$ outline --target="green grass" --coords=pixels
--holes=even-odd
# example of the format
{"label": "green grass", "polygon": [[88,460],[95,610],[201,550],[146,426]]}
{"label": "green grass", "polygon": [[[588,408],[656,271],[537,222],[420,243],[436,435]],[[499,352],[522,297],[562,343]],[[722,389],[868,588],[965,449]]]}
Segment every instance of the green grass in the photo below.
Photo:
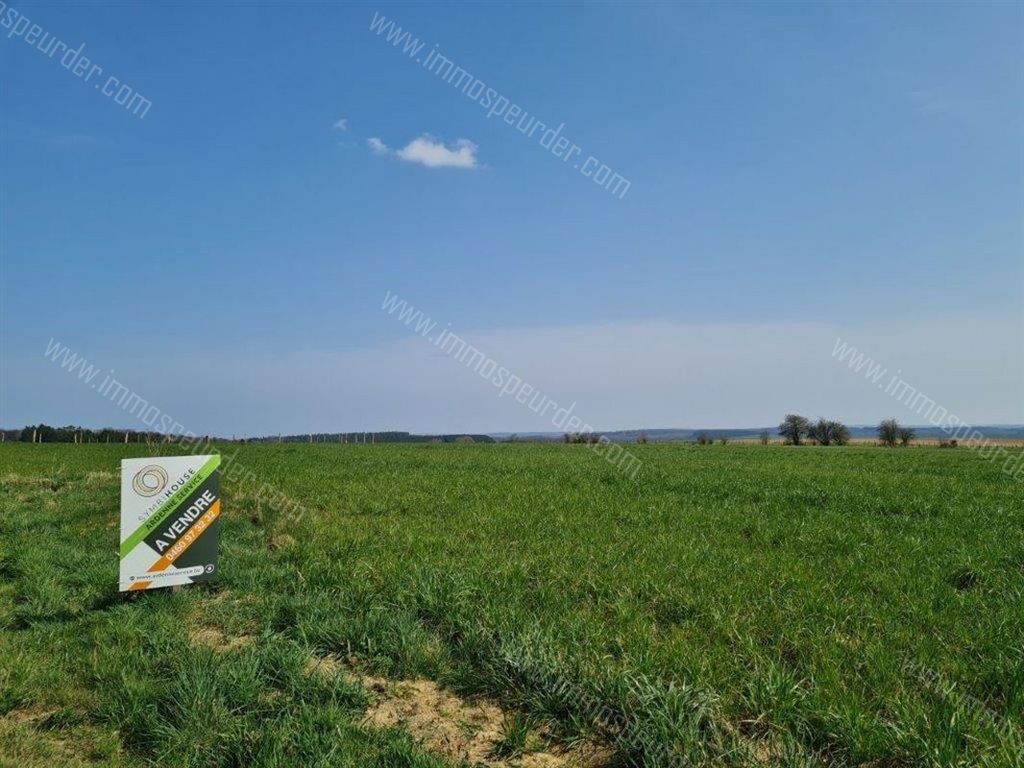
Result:
{"label": "green grass", "polygon": [[[174,593],[157,589],[130,600],[117,594],[118,461],[147,453],[146,446],[5,445],[0,454],[0,765],[347,766],[441,766],[400,732],[375,732],[359,727],[367,696],[349,682],[304,673],[310,655],[353,656],[369,670],[395,678],[428,677],[462,693],[498,696],[515,713],[502,748],[516,753],[526,723],[546,722],[564,742],[595,736],[616,746],[621,764],[663,765],[678,757],[696,765],[1024,766],[1024,488],[970,450],[634,445],[644,468],[632,481],[580,445],[242,446],[236,460],[305,505],[310,514],[296,523],[229,478],[225,482],[220,581]],[[205,626],[249,641],[225,652],[189,644],[189,634]]]}
{"label": "green grass", "polygon": [[528,715],[517,712],[503,720],[501,728],[501,737],[494,747],[493,752],[496,757],[515,757],[520,756],[530,748],[534,730],[537,726],[537,722]]}

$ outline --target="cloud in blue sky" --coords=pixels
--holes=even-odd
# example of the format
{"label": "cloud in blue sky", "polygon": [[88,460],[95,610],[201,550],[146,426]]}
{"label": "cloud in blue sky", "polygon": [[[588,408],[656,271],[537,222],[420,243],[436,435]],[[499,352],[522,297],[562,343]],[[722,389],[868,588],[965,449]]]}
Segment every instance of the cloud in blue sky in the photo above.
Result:
{"label": "cloud in blue sky", "polygon": [[478,167],[477,153],[478,147],[472,141],[462,138],[458,139],[450,146],[446,146],[443,141],[438,140],[426,133],[397,150],[391,150],[380,138],[374,137],[368,139],[369,146],[375,154],[384,155],[391,154],[403,161],[422,165],[431,168],[450,168],[473,169]]}

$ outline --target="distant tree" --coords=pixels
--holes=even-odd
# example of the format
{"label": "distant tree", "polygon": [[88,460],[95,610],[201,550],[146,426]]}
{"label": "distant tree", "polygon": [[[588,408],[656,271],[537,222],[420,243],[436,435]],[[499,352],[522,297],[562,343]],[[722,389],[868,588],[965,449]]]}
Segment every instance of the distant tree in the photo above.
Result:
{"label": "distant tree", "polygon": [[636,439],[636,443],[641,444],[648,444],[648,435],[644,432],[640,432]]}
{"label": "distant tree", "polygon": [[820,445],[829,445],[830,441],[830,437],[826,419],[820,419],[816,422],[809,422],[806,436],[808,441]]}
{"label": "distant tree", "polygon": [[713,443],[713,439],[706,431],[701,431],[696,434],[695,438],[695,442],[699,445],[709,445]]}
{"label": "distant tree", "polygon": [[573,442],[572,437],[569,433],[564,433],[563,436],[563,442],[568,444],[569,443]]}
{"label": "distant tree", "polygon": [[728,437],[723,435],[722,434],[719,438],[719,443],[722,445],[726,445],[728,442]]}
{"label": "distant tree", "polygon": [[832,423],[831,421],[833,442],[837,445],[843,446],[849,443],[851,436],[849,428],[840,422],[834,421]]}
{"label": "distant tree", "polygon": [[803,416],[796,414],[787,414],[784,420],[779,426],[779,434],[783,437],[785,444],[796,445],[801,445],[808,432],[811,423]]}
{"label": "distant tree", "polygon": [[759,438],[761,445],[768,445],[770,441],[770,434],[768,430],[763,430],[760,434]]}
{"label": "distant tree", "polygon": [[916,435],[915,431],[912,428],[901,426],[898,431],[898,435],[901,447],[905,447],[909,446],[910,442],[915,439]]}
{"label": "distant tree", "polygon": [[877,431],[879,441],[883,446],[890,447],[895,447],[900,439],[900,433],[901,427],[895,419],[886,419],[878,424]]}
{"label": "distant tree", "polygon": [[844,445],[848,443],[850,435],[848,427],[837,421],[820,418],[817,422],[809,425],[808,430],[808,437],[823,446],[836,445]]}

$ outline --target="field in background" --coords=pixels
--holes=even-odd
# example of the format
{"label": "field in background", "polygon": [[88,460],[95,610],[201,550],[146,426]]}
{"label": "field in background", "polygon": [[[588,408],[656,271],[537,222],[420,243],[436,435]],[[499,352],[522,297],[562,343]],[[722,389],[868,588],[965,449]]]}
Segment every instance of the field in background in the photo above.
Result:
{"label": "field in background", "polygon": [[427,678],[463,695],[486,694],[565,744],[583,738],[612,744],[620,764],[664,765],[674,755],[697,765],[1020,766],[1024,698],[1024,488],[968,450],[633,445],[644,466],[632,481],[581,445],[230,445],[224,451],[309,509],[302,521],[289,520],[230,478],[225,481],[220,580],[213,585],[123,597],[116,594],[119,459],[161,453],[160,446],[3,445],[0,454],[0,765],[347,766],[442,766],[402,732],[360,726],[370,696],[346,676],[310,675],[310,660],[330,659],[388,678]]}

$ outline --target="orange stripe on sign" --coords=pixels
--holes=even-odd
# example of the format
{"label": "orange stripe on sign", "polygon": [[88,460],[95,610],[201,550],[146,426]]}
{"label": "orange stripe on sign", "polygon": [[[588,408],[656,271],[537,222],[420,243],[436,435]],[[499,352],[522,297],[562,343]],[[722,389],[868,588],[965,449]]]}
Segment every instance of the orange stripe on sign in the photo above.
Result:
{"label": "orange stripe on sign", "polygon": [[[184,538],[171,547],[155,564],[148,569],[149,572],[158,572],[166,569],[191,546],[216,519],[220,512],[220,503],[219,498],[187,532]],[[145,588],[150,582],[140,582],[143,586],[133,586],[132,589]]]}

